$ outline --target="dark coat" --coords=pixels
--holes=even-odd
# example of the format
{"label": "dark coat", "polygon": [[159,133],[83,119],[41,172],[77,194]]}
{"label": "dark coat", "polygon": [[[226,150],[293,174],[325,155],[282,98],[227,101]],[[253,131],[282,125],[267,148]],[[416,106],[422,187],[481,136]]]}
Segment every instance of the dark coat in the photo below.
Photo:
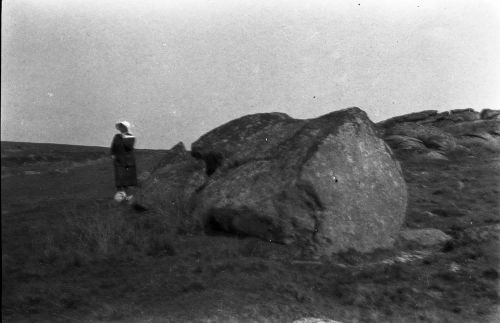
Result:
{"label": "dark coat", "polygon": [[115,187],[128,186],[137,186],[137,176],[135,156],[134,151],[135,137],[128,133],[123,134],[115,134],[111,147],[111,154],[115,156],[114,160],[115,180]]}

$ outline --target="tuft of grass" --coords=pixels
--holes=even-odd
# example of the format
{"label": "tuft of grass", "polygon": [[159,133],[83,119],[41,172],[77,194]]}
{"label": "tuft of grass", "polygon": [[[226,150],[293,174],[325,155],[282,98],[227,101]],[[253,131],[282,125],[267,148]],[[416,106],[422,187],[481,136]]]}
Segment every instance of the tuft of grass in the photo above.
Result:
{"label": "tuft of grass", "polygon": [[150,213],[154,213],[162,217],[165,222],[168,223],[174,234],[188,235],[202,232],[203,225],[192,217],[191,207],[192,203],[188,200],[186,198],[182,192],[172,191],[172,188],[167,188],[157,187],[157,190],[150,191],[145,189],[138,195],[138,200],[134,206],[137,210],[146,211]]}
{"label": "tuft of grass", "polygon": [[94,311],[93,312],[93,316],[97,318],[98,320],[107,321],[117,321],[122,320],[125,316],[130,315],[130,310],[123,306],[117,305],[108,304],[104,303],[98,310]]}
{"label": "tuft of grass", "polygon": [[79,266],[94,260],[129,258],[133,258],[139,254],[151,256],[164,255],[175,255],[176,251],[172,241],[172,229],[168,222],[168,218],[152,213],[143,213],[139,216],[126,210],[110,206],[106,207],[98,206],[87,212],[82,212],[77,209],[67,210],[64,221],[44,231],[33,244],[39,246],[38,259],[41,263],[50,264],[60,263],[66,266]]}
{"label": "tuft of grass", "polygon": [[39,257],[39,260],[41,263],[50,264],[54,263],[58,258],[60,254],[61,250],[56,244],[54,235],[50,233],[48,235],[43,237],[43,241],[42,242],[43,248],[41,253]]}
{"label": "tuft of grass", "polygon": [[172,256],[176,255],[176,251],[173,246],[171,238],[166,235],[159,234],[147,237],[143,240],[144,242],[142,249],[146,254],[151,256],[164,255]]}
{"label": "tuft of grass", "polygon": [[199,292],[206,290],[206,287],[204,283],[200,281],[194,281],[189,283],[181,289],[181,291],[182,293]]}

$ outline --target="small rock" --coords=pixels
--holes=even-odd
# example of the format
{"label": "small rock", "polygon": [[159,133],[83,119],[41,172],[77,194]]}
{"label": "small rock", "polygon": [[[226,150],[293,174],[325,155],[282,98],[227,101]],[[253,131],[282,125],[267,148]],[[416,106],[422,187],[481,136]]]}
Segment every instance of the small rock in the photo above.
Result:
{"label": "small rock", "polygon": [[303,318],[293,321],[293,323],[341,323],[341,322],[329,319],[313,318]]}
{"label": "small rock", "polygon": [[27,175],[35,175],[42,174],[38,171],[24,171],[24,174]]}
{"label": "small rock", "polygon": [[142,172],[138,177],[139,182],[140,181],[144,181],[150,177],[151,173],[147,171]]}
{"label": "small rock", "polygon": [[435,217],[438,216],[430,211],[425,211],[424,214],[429,217]]}
{"label": "small rock", "polygon": [[457,272],[461,269],[460,265],[456,264],[458,263],[452,262],[450,265],[449,270],[452,272]]}
{"label": "small rock", "polygon": [[399,235],[398,241],[402,246],[411,247],[431,247],[444,244],[452,239],[451,237],[440,230],[433,228],[426,228],[424,229],[410,229],[402,230]]}
{"label": "small rock", "polygon": [[443,153],[436,151],[431,151],[421,156],[422,157],[426,159],[437,160],[448,160],[448,159]]}

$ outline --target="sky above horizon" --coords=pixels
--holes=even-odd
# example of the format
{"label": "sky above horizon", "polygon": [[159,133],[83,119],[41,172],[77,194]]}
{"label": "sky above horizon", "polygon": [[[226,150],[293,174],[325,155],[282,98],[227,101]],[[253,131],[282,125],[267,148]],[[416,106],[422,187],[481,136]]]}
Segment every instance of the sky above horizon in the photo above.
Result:
{"label": "sky above horizon", "polygon": [[100,146],[108,146],[115,132],[114,123],[120,120],[129,120],[138,139],[138,148],[168,149],[181,140],[188,146],[207,131],[244,114],[279,111],[296,118],[311,118],[351,106],[361,107],[376,122],[398,115],[428,109],[445,110],[467,108],[500,108],[500,6],[494,1],[435,0],[419,1],[335,1],[329,0],[295,1],[174,0],[166,1],[140,0],[3,0],[2,7],[1,139],[5,141],[43,142]]}

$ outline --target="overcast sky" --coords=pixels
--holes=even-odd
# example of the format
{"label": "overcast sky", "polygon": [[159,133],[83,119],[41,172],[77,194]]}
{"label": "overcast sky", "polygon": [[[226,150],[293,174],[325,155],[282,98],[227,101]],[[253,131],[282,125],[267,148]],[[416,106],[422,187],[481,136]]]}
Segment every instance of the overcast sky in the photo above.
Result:
{"label": "overcast sky", "polygon": [[310,118],[350,106],[357,106],[365,110],[373,121],[378,121],[397,115],[427,109],[447,110],[461,108],[500,108],[500,5],[495,1],[400,1],[304,1],[167,0],[161,1],[133,0],[4,0],[2,14],[2,53],[1,136],[3,140],[108,146],[115,131],[114,122],[124,119],[130,121],[138,138],[138,148],[169,148],[180,140],[188,145],[204,133],[225,122],[249,113],[280,111],[296,118]]}

